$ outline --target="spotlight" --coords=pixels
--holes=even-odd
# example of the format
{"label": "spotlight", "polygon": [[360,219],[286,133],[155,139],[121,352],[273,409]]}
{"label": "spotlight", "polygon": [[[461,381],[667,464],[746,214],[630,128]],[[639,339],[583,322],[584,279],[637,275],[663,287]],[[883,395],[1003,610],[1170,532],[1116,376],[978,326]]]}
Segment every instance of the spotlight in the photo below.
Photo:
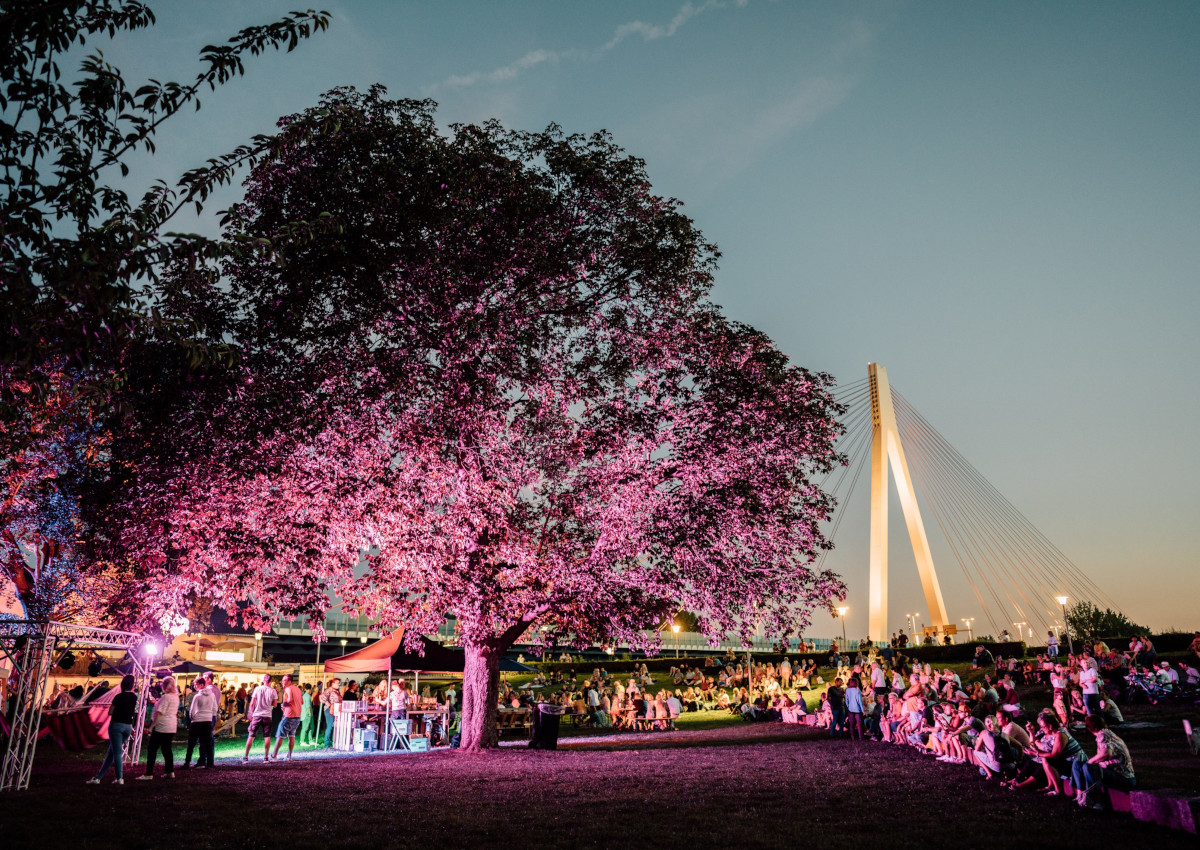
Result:
{"label": "spotlight", "polygon": [[66,651],[61,657],[58,663],[60,668],[66,670],[70,669],[75,665],[76,659],[74,655],[70,651]]}
{"label": "spotlight", "polygon": [[88,675],[90,678],[94,678],[100,675],[103,669],[103,663],[99,658],[95,658],[88,664]]}
{"label": "spotlight", "polygon": [[156,643],[151,642],[144,646],[143,651],[146,656],[152,659],[158,657],[159,648]]}

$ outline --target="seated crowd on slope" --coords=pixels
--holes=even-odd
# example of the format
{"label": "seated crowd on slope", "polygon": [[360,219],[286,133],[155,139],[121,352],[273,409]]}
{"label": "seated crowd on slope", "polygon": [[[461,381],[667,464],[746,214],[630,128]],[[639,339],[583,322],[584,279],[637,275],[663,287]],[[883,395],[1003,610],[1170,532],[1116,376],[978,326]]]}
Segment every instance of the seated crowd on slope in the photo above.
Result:
{"label": "seated crowd on slope", "polygon": [[[813,661],[743,664],[738,659],[706,659],[703,666],[675,665],[658,684],[644,664],[628,676],[615,677],[599,666],[581,683],[574,673],[540,675],[535,684],[561,690],[535,698],[530,692],[507,691],[501,699],[510,705],[550,700],[571,707],[578,721],[600,727],[637,730],[669,730],[683,712],[723,708],[749,721],[794,721],[814,715],[810,722],[829,731],[830,737],[866,739],[914,747],[940,763],[971,766],[987,779],[997,778],[1009,788],[1038,788],[1051,797],[1063,794],[1068,780],[1080,805],[1101,807],[1107,801],[1102,788],[1130,789],[1137,783],[1128,748],[1113,729],[1125,720],[1107,690],[1133,675],[1154,676],[1166,686],[1200,682],[1197,652],[1175,669],[1157,657],[1149,638],[1134,638],[1126,650],[1115,650],[1100,642],[1079,646],[1080,652],[1059,657],[1054,641],[1045,653],[1029,660],[994,658],[984,646],[977,647],[974,666],[985,672],[980,680],[966,684],[952,669],[913,664],[892,646],[877,648],[865,640],[854,657],[831,648],[832,681],[809,710],[804,692],[822,689],[825,684]],[[1023,710],[1019,690],[1029,697],[1049,696],[1050,706],[1035,714]]]}

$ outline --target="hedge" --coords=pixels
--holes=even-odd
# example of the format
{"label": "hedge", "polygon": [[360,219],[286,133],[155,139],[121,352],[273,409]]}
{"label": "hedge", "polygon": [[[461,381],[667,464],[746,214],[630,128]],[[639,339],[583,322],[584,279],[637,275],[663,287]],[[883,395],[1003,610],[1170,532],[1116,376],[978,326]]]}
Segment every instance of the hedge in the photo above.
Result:
{"label": "hedge", "polygon": [[[627,660],[609,657],[568,662],[527,660],[527,664],[544,672],[558,671],[565,674],[572,670],[581,676],[589,675],[592,669],[602,667],[611,674],[632,673],[643,664],[652,672],[667,672],[671,667],[684,665],[703,668],[704,659],[711,656],[657,656]],[[985,646],[995,658],[1025,658],[1026,647],[1023,642],[980,643],[973,642],[946,646],[912,646],[897,651],[897,655],[913,661],[928,662],[970,662],[975,658],[975,646]],[[787,657],[794,664],[800,660],[812,660],[822,667],[828,667],[828,652],[811,653],[788,653]],[[753,653],[754,663],[779,663],[785,655],[776,653]],[[746,653],[740,652],[737,661],[744,661]]]}

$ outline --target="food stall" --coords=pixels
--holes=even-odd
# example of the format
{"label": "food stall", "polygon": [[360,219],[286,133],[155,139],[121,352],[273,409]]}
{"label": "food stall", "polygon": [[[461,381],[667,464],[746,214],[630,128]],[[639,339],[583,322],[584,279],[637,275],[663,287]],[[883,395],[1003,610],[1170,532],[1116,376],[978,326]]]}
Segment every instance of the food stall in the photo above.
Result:
{"label": "food stall", "polygon": [[433,701],[422,701],[419,697],[419,678],[422,673],[429,675],[461,675],[464,668],[464,656],[461,650],[448,649],[422,635],[421,653],[406,651],[403,644],[404,629],[402,628],[356,651],[324,662],[326,678],[340,674],[363,673],[386,673],[389,693],[394,674],[413,674],[413,683],[406,720],[389,722],[386,706],[366,701],[343,701],[334,725],[333,748],[345,751],[363,751],[371,749],[425,751],[430,748],[432,730],[440,723],[443,730],[449,728],[448,708]]}

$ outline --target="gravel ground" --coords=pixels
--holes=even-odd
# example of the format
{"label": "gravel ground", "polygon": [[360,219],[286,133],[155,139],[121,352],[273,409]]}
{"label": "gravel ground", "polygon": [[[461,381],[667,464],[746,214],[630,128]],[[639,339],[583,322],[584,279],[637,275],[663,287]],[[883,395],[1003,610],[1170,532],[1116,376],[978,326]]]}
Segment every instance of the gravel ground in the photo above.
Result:
{"label": "gravel ground", "polygon": [[4,848],[61,846],[231,848],[300,846],[353,847],[755,847],[944,847],[967,848],[1152,846],[1156,849],[1196,846],[1196,837],[1137,822],[1126,816],[1082,810],[1065,800],[1006,790],[960,766],[940,765],[908,749],[863,742],[830,741],[811,729],[764,723],[662,735],[572,738],[556,753],[510,747],[478,755],[447,751],[357,759],[306,759],[290,764],[219,765],[216,770],[181,772],[176,780],[86,786],[97,757],[42,752],[30,791],[0,796]]}

